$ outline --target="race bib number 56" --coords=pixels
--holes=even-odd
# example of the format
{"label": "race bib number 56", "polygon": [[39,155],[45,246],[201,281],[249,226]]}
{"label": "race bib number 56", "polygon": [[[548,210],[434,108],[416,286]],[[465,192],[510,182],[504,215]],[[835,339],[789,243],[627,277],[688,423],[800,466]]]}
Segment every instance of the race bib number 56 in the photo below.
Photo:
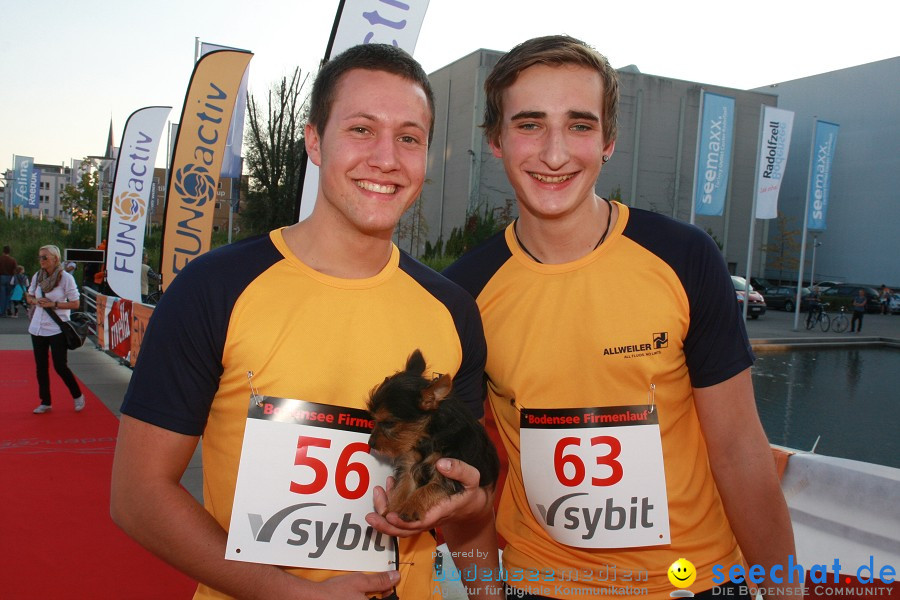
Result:
{"label": "race bib number 56", "polygon": [[657,413],[642,405],[576,409],[522,409],[520,424],[522,473],[529,505],[533,515],[552,538],[561,543],[578,548],[613,548],[669,544],[669,526],[667,496]]}
{"label": "race bib number 56", "polygon": [[372,509],[372,487],[384,484],[392,467],[370,454],[368,442],[373,423],[366,411],[297,400],[262,396],[250,404],[244,437],[226,553],[228,559],[279,565],[359,571],[381,571],[387,569],[395,558],[395,540],[372,529],[363,519]]}

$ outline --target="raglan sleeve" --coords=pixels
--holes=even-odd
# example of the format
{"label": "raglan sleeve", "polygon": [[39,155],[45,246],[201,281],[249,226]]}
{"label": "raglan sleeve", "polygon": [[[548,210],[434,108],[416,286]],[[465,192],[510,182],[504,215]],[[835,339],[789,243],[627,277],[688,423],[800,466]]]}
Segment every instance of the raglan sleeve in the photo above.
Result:
{"label": "raglan sleeve", "polygon": [[215,282],[200,269],[188,269],[182,272],[169,287],[154,310],[143,337],[137,362],[121,408],[122,413],[145,422],[185,435],[200,436],[204,430],[223,369],[222,360],[227,324],[221,297],[217,298]]}

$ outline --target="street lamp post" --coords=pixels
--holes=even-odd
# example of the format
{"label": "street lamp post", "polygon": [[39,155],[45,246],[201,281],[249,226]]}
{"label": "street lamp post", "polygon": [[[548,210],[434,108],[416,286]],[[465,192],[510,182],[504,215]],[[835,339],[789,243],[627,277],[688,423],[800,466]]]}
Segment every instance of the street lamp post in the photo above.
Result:
{"label": "street lamp post", "polygon": [[14,185],[15,180],[14,171],[10,172],[14,174],[11,178],[7,172],[2,173],[2,177],[5,182],[4,188],[3,201],[4,208],[7,218],[11,218],[13,212],[12,209],[12,191],[11,186]]}
{"label": "street lamp post", "polygon": [[95,247],[99,247],[102,240],[102,196],[104,161],[114,161],[115,159],[103,156],[87,156],[88,159],[97,160],[101,163],[98,169],[97,198],[96,217],[96,240]]}
{"label": "street lamp post", "polygon": [[815,269],[816,253],[816,249],[823,243],[818,241],[816,236],[814,236],[813,243],[813,251],[811,267],[810,282],[810,287],[814,286],[815,278]]}

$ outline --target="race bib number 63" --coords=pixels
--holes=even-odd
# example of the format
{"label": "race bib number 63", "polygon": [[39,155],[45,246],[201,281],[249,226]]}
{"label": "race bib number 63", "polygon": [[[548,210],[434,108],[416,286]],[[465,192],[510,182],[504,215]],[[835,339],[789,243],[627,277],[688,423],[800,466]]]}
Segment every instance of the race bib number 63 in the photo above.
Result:
{"label": "race bib number 63", "polygon": [[522,409],[520,420],[522,473],[528,501],[532,514],[551,537],[561,543],[578,548],[617,548],[668,544],[670,540],[667,496],[657,413],[645,405],[574,409]]}

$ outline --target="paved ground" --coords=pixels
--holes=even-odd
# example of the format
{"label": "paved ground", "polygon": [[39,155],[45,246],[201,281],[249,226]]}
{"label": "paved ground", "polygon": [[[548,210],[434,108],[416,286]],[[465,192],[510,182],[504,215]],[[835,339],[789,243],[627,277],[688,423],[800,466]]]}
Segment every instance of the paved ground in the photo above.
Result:
{"label": "paved ground", "polygon": [[[870,344],[891,343],[900,347],[900,315],[865,315],[864,320],[864,334],[838,334],[805,330],[802,315],[800,322],[801,330],[793,330],[794,314],[777,311],[770,311],[760,319],[747,321],[748,333],[755,347],[766,346],[772,348],[808,345],[842,346],[852,344]],[[73,371],[116,416],[120,415],[119,408],[130,378],[131,370],[106,353],[96,349],[89,341],[82,349],[69,353],[69,362]],[[0,318],[0,350],[31,350],[30,337],[27,332],[28,322],[25,317],[16,319]],[[198,499],[202,499],[202,478],[199,448],[183,479],[183,485]],[[35,406],[40,402],[36,397]]]}
{"label": "paved ground", "polygon": [[[75,374],[117,417],[121,414],[119,409],[131,376],[131,369],[105,352],[98,350],[90,337],[83,347],[68,354],[69,365]],[[23,316],[17,319],[0,318],[0,350],[32,350],[30,336],[27,332],[28,320]],[[182,484],[198,499],[202,501],[202,475],[199,446],[182,480]],[[54,398],[54,404],[70,402],[70,398]],[[41,401],[35,397],[34,401],[35,407]],[[51,366],[51,377],[57,377]],[[90,410],[90,403],[84,410]]]}

